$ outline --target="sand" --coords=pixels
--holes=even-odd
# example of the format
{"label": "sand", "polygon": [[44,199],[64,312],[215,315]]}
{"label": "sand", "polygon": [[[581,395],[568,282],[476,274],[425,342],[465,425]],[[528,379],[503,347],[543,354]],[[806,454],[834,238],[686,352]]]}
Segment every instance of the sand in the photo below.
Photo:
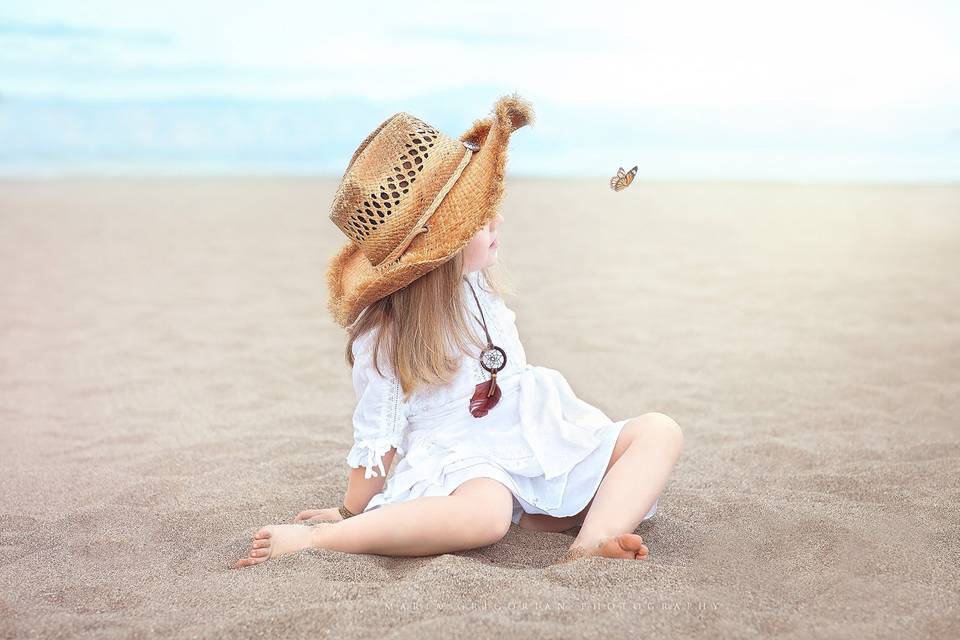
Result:
{"label": "sand", "polygon": [[602,180],[509,180],[500,258],[522,294],[511,301],[530,362],[560,369],[578,394],[617,419],[660,410],[683,427],[686,445],[653,518],[638,528],[651,552],[646,562],[590,558],[552,567],[576,533],[544,534],[513,527],[502,541],[489,547],[433,557],[401,558],[311,550],[234,571],[254,532],[265,524],[288,522],[300,509],[338,505],[345,489],[354,400],[341,332],[325,311],[325,261],[344,238],[326,217],[336,181],[297,178],[87,179],[0,182],[0,528],[0,637],[270,637],[346,638],[519,637],[942,638],[960,633],[957,566],[960,498],[960,187],[638,183],[617,194]]}

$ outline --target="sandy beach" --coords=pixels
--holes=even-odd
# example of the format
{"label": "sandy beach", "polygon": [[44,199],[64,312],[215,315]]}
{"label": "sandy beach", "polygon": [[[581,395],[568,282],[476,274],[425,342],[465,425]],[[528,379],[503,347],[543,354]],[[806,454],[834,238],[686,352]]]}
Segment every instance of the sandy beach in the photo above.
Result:
{"label": "sandy beach", "polygon": [[346,239],[326,217],[337,181],[300,178],[157,178],[0,181],[0,638],[95,638],[178,637],[428,638],[453,636],[520,638],[942,638],[960,635],[960,186],[643,183],[614,194],[604,180],[507,180],[500,257],[521,295],[510,299],[529,361],[561,370],[579,395],[617,420],[659,410],[678,420],[686,445],[653,518],[638,528],[651,552],[646,562],[589,558],[553,567],[575,533],[537,533],[514,527],[498,545],[436,557],[400,558],[311,550],[240,570],[231,569],[261,525],[289,522],[300,509],[338,506],[346,486],[354,400],[342,333],[325,309],[324,271],[328,257]]}

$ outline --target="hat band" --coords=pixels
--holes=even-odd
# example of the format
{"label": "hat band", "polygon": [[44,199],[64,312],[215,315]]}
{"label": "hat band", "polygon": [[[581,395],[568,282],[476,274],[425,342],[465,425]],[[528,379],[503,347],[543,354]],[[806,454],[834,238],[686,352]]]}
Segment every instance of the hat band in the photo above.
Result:
{"label": "hat band", "polygon": [[429,231],[426,223],[438,208],[445,197],[459,178],[475,151],[480,147],[471,141],[461,141],[466,148],[466,152],[454,172],[426,210],[422,214],[413,228],[390,254],[385,257],[377,266],[382,267],[398,260],[417,235]]}

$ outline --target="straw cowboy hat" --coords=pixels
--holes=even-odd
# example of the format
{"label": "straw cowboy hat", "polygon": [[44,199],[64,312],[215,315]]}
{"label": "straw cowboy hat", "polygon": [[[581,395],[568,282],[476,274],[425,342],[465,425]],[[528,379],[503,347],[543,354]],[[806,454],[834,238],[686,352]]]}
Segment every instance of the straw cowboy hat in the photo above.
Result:
{"label": "straw cowboy hat", "polygon": [[535,120],[531,104],[516,94],[499,97],[493,106],[492,117],[478,120],[456,140],[405,111],[393,115],[371,132],[355,151],[336,192],[329,218],[349,239],[330,260],[326,274],[329,296],[327,305],[336,323],[347,328],[368,305],[394,292],[447,261],[468,244],[472,237],[496,216],[503,191],[508,142],[513,131]]}

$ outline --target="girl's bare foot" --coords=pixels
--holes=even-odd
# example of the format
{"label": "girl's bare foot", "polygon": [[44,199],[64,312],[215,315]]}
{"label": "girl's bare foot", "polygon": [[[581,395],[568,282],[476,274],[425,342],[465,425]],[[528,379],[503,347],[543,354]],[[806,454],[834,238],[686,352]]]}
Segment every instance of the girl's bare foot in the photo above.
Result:
{"label": "girl's bare foot", "polygon": [[573,545],[555,564],[561,564],[575,560],[579,558],[594,555],[612,558],[645,560],[649,551],[643,541],[641,536],[633,533],[625,533],[603,539],[594,545],[583,546]]}
{"label": "girl's bare foot", "polygon": [[241,559],[236,562],[233,568],[239,568],[264,562],[270,558],[287,553],[291,553],[315,546],[316,528],[301,524],[282,524],[266,526],[256,532],[250,546],[249,556]]}

